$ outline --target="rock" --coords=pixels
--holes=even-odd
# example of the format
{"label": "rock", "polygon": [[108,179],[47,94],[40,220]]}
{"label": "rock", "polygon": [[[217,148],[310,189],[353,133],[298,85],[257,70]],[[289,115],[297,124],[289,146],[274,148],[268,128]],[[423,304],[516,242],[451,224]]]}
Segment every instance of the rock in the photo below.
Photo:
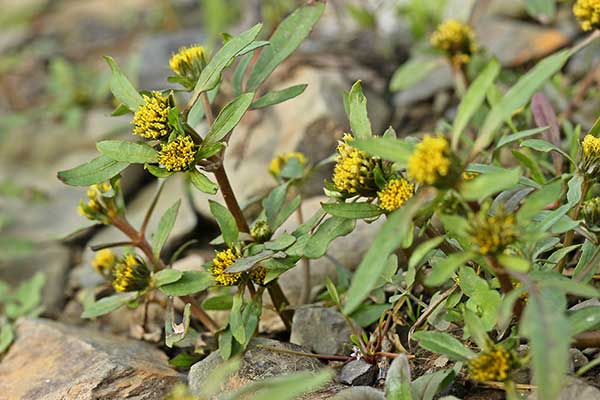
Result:
{"label": "rock", "polygon": [[569,308],[569,311],[574,311],[582,309],[587,307],[594,306],[600,306],[600,302],[597,298],[593,298],[591,299],[585,300]]}
{"label": "rock", "polygon": [[120,116],[111,116],[112,110],[104,108],[96,108],[87,112],[84,121],[83,133],[86,137],[98,141],[105,139],[116,139],[131,140],[135,138],[131,134],[131,122],[132,118],[131,114],[128,114]]}
{"label": "rock", "polygon": [[[590,385],[579,379],[573,378],[568,378],[567,384],[563,388],[558,395],[557,400],[600,400],[600,389]],[[528,398],[530,400],[538,400],[536,393],[532,392]]]}
{"label": "rock", "polygon": [[563,47],[569,43],[570,37],[558,29],[541,27],[540,25],[502,18],[484,16],[474,22],[477,40],[480,46],[496,56],[504,67],[514,67],[546,56]]}
{"label": "rock", "polygon": [[569,370],[571,373],[576,372],[580,368],[585,365],[589,362],[588,358],[577,348],[570,348],[569,351],[570,355]]}
{"label": "rock", "polygon": [[453,77],[450,65],[442,62],[430,72],[427,78],[410,87],[395,94],[393,98],[393,104],[401,114],[406,113],[408,108],[412,105],[418,102],[423,101],[432,97],[439,92],[449,89],[453,87]]}
{"label": "rock", "polygon": [[[222,390],[226,391],[236,389],[249,382],[286,374],[302,371],[317,371],[324,366],[316,359],[260,348],[256,345],[262,345],[303,352],[308,351],[300,346],[263,338],[254,338],[242,358],[240,369],[229,377],[227,381],[223,382]],[[198,395],[204,383],[212,371],[224,361],[216,350],[205,358],[191,367],[188,376],[189,387],[192,393]]]}
{"label": "rock", "polygon": [[349,336],[353,333],[340,312],[333,308],[317,307],[300,307],[295,311],[292,323],[290,342],[299,345],[309,348],[315,352],[321,354],[349,354]]}
{"label": "rock", "polygon": [[574,78],[583,76],[593,70],[600,60],[600,44],[597,42],[593,42],[576,53],[570,58],[566,67],[566,71],[569,76]]}
{"label": "rock", "polygon": [[385,400],[385,396],[383,392],[374,388],[366,386],[355,386],[342,391],[332,398],[334,400]]}
{"label": "rock", "polygon": [[166,355],[147,343],[65,325],[44,319],[24,319],[17,323],[17,340],[10,348],[0,365],[0,397],[7,399],[51,400],[60,399],[115,399],[160,400],[176,382],[182,381],[182,376],[168,366]]}
{"label": "rock", "polygon": [[361,359],[358,359],[345,364],[340,373],[340,381],[343,383],[354,386],[372,385],[376,375],[376,367]]}
{"label": "rock", "polygon": [[57,244],[53,244],[48,246],[36,249],[34,253],[25,255],[21,257],[0,263],[0,279],[14,287],[34,276],[36,272],[41,272],[46,276],[46,281],[42,294],[42,302],[45,314],[55,315],[60,312],[64,301],[67,272],[69,268],[70,254],[67,248]]}

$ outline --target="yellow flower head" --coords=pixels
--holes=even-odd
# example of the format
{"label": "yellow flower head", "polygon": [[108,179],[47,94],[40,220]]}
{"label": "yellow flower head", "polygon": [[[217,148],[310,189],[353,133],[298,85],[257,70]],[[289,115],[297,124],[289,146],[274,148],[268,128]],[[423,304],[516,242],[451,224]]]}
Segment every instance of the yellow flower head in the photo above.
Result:
{"label": "yellow flower head", "polygon": [[501,210],[497,211],[494,215],[489,215],[484,211],[478,215],[471,218],[470,225],[470,233],[472,241],[478,245],[480,253],[484,255],[500,253],[505,250],[508,246],[516,241],[517,237],[517,229],[514,215],[506,214]]}
{"label": "yellow flower head", "polygon": [[581,144],[582,152],[579,168],[589,178],[596,180],[600,177],[600,138],[588,134],[584,138]]}
{"label": "yellow flower head", "polygon": [[282,169],[290,159],[296,159],[300,165],[305,166],[307,161],[304,154],[299,152],[289,152],[280,155],[276,157],[271,160],[269,168],[269,172],[276,177],[280,175]]}
{"label": "yellow flower head", "polygon": [[196,152],[194,142],[187,136],[181,136],[170,142],[164,145],[163,146],[159,154],[159,163],[165,166],[168,171],[180,171],[188,169],[194,160]]}
{"label": "yellow flower head", "polygon": [[582,29],[586,31],[600,28],[600,0],[577,0],[573,6],[573,12],[579,21]]}
{"label": "yellow flower head", "polygon": [[398,179],[394,179],[388,182],[382,191],[378,192],[379,206],[383,209],[389,212],[396,210],[404,204],[414,193],[414,185],[404,179],[400,178]]}
{"label": "yellow flower head", "polygon": [[600,157],[600,139],[589,134],[584,137],[582,144],[583,153],[585,157]]}
{"label": "yellow flower head", "polygon": [[205,57],[205,51],[203,47],[199,45],[192,45],[194,46],[180,48],[178,52],[172,55],[169,64],[171,70],[179,76],[188,78],[195,81],[199,76],[206,64]]}
{"label": "yellow flower head", "polygon": [[470,378],[479,381],[505,381],[509,376],[512,358],[510,352],[499,346],[491,346],[490,348],[483,351],[476,357],[469,361],[469,374]]}
{"label": "yellow flower head", "polygon": [[454,64],[459,65],[468,62],[470,57],[477,49],[474,33],[472,29],[467,25],[459,21],[451,19],[441,24],[432,35],[430,39],[432,46],[448,54]]}
{"label": "yellow flower head", "polygon": [[476,172],[474,172],[464,171],[462,175],[464,181],[468,181],[472,180],[480,174]]}
{"label": "yellow flower head", "polygon": [[240,257],[240,254],[234,249],[229,249],[217,252],[212,264],[211,272],[215,280],[219,285],[226,286],[230,286],[237,285],[242,277],[242,273],[225,273],[224,271],[235,262],[236,259]]}
{"label": "yellow flower head", "polygon": [[269,240],[271,238],[272,234],[271,230],[268,225],[267,221],[263,220],[259,220],[251,227],[250,232],[251,235],[254,240],[259,243],[262,243]]}
{"label": "yellow flower head", "polygon": [[129,254],[118,261],[114,269],[114,273],[113,288],[118,292],[138,291],[146,289],[150,283],[150,272],[146,265],[133,254]]}
{"label": "yellow flower head", "polygon": [[351,135],[345,134],[343,140],[339,144],[337,148],[338,154],[332,180],[334,185],[340,192],[351,195],[363,195],[367,197],[371,197],[375,195],[377,191],[374,178],[374,171],[377,164],[377,160],[366,153],[355,148],[349,144],[353,139]]}
{"label": "yellow flower head", "polygon": [[92,261],[92,266],[97,272],[106,277],[110,276],[115,265],[117,261],[117,257],[113,251],[109,249],[102,249],[96,253],[95,257]]}
{"label": "yellow flower head", "polygon": [[107,224],[116,216],[118,212],[115,200],[118,184],[114,189],[109,181],[88,186],[86,193],[88,199],[87,203],[81,199],[78,209],[79,214],[91,220],[98,221]]}
{"label": "yellow flower head", "polygon": [[252,270],[249,271],[250,277],[251,280],[255,283],[259,285],[263,285],[266,277],[267,271],[268,270],[263,267],[259,266],[255,266]]}
{"label": "yellow flower head", "polygon": [[145,102],[135,113],[132,123],[134,125],[133,134],[138,135],[147,139],[158,139],[167,136],[171,131],[168,122],[168,116],[170,108],[170,100],[157,91],[153,91],[151,95],[142,95]]}
{"label": "yellow flower head", "polygon": [[417,144],[415,150],[411,156],[408,163],[408,173],[409,177],[420,184],[427,184],[432,185],[438,182],[439,179],[448,175],[451,166],[450,153],[450,147],[448,142],[444,137],[440,136],[435,137],[430,135],[425,135],[421,143]]}
{"label": "yellow flower head", "polygon": [[596,197],[591,199],[584,202],[582,210],[583,215],[586,223],[589,227],[593,227],[597,229],[600,225],[600,197]]}

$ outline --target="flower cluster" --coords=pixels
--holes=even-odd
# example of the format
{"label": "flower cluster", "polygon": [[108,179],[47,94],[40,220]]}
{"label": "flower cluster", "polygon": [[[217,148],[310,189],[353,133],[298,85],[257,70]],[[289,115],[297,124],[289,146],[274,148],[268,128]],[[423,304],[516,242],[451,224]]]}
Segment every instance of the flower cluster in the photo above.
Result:
{"label": "flower cluster", "polygon": [[336,188],[342,193],[348,195],[362,195],[366,197],[371,197],[375,196],[377,192],[377,188],[374,177],[374,171],[378,163],[378,159],[371,157],[365,152],[355,148],[349,143],[354,139],[347,133],[337,147],[337,157],[332,180]]}
{"label": "flower cluster", "polygon": [[471,239],[478,247],[480,253],[484,255],[500,253],[517,240],[517,229],[514,215],[506,214],[503,210],[499,210],[493,215],[488,215],[485,209],[479,215],[471,217],[470,226],[470,233]]}
{"label": "flower cluster", "polygon": [[588,134],[584,138],[581,144],[582,154],[580,168],[586,176],[594,180],[600,178],[600,138]]}
{"label": "flower cluster", "polygon": [[453,64],[460,65],[468,62],[471,56],[477,49],[474,33],[472,29],[467,25],[459,21],[451,19],[441,24],[432,35],[430,40],[433,47],[445,52],[450,58]]}
{"label": "flower cluster", "polygon": [[271,160],[269,168],[269,172],[275,177],[279,177],[283,169],[286,165],[291,159],[295,159],[302,166],[306,166],[307,160],[304,154],[299,152],[289,152],[280,155],[276,157]]}
{"label": "flower cluster", "polygon": [[104,224],[109,224],[116,217],[119,212],[116,200],[119,188],[117,183],[114,188],[110,182],[105,182],[101,183],[95,184],[89,187],[86,193],[88,199],[87,203],[81,200],[78,209],[79,214],[91,220],[100,222]]}
{"label": "flower cluster", "polygon": [[114,268],[113,275],[114,278],[112,284],[114,289],[118,292],[138,291],[146,289],[150,285],[151,275],[149,270],[145,263],[133,254],[128,254],[117,262]]}
{"label": "flower cluster", "polygon": [[117,262],[117,257],[113,251],[109,249],[103,249],[98,251],[95,256],[91,263],[93,268],[100,274],[106,278],[110,278],[112,276],[113,270]]}
{"label": "flower cluster", "polygon": [[195,82],[199,78],[200,74],[206,65],[205,52],[204,47],[197,45],[180,48],[177,53],[173,54],[169,62],[169,65],[172,71],[180,77],[185,78],[191,82]]}
{"label": "flower cluster", "polygon": [[190,137],[186,136],[181,136],[168,143],[163,145],[158,158],[160,164],[161,164],[169,171],[178,171],[187,170],[194,160],[196,152],[194,143]]}
{"label": "flower cluster", "polygon": [[443,178],[448,177],[451,169],[451,157],[450,146],[446,138],[438,136],[425,135],[421,143],[417,144],[415,150],[411,156],[408,163],[408,174],[411,179],[420,184],[425,185],[444,186]]}
{"label": "flower cluster", "polygon": [[272,236],[272,232],[266,220],[259,220],[251,227],[250,232],[251,235],[254,240],[259,243],[263,243],[269,240]]}
{"label": "flower cluster", "polygon": [[378,192],[379,206],[387,212],[391,212],[401,207],[414,193],[414,185],[402,178],[398,178],[389,181],[384,188],[384,189]]}
{"label": "flower cluster", "polygon": [[600,0],[577,0],[573,6],[573,12],[579,21],[582,29],[585,31],[587,31],[600,28]]}
{"label": "flower cluster", "polygon": [[157,91],[153,91],[150,95],[143,95],[145,104],[140,106],[134,115],[132,122],[134,126],[133,133],[147,139],[159,139],[168,135],[171,131],[168,122],[168,115],[171,107],[169,98]]}
{"label": "flower cluster", "polygon": [[512,357],[509,351],[500,346],[491,346],[478,354],[478,356],[469,361],[469,376],[473,379],[479,381],[504,381],[509,378],[509,373],[512,362]]}
{"label": "flower cluster", "polygon": [[[233,264],[234,264],[235,260],[241,257],[240,252],[236,249],[229,248],[229,249],[217,252],[212,262],[211,272],[217,284],[224,286],[231,286],[239,284],[242,278],[243,274],[242,272],[230,273],[226,273],[225,270]],[[249,276],[252,281],[258,284],[263,284],[266,273],[266,269],[262,267],[258,266],[249,271]]]}

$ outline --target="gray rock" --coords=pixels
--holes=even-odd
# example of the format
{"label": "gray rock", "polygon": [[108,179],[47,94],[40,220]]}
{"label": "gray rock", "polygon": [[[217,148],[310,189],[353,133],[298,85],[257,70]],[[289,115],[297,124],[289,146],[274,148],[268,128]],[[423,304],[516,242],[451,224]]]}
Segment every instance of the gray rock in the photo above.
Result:
{"label": "gray rock", "polygon": [[340,381],[346,384],[356,386],[364,386],[372,384],[376,375],[376,367],[361,359],[358,359],[345,364],[340,373]]}
{"label": "gray rock", "polygon": [[385,396],[383,392],[374,388],[366,386],[359,386],[355,387],[352,387],[342,391],[332,398],[334,400],[385,400]]}
{"label": "gray rock", "polygon": [[347,354],[349,349],[349,337],[352,333],[350,328],[342,315],[335,308],[313,307],[302,307],[295,310],[292,324],[290,342],[299,345],[307,347],[319,354]]}
{"label": "gray rock", "polygon": [[[271,350],[258,347],[256,345],[261,345],[302,352],[308,351],[300,346],[263,338],[254,338],[243,356],[240,369],[229,377],[222,385],[223,390],[233,390],[249,382],[300,371],[318,371],[323,365],[316,359]],[[191,367],[188,376],[189,387],[193,394],[200,395],[202,386],[213,370],[223,362],[219,353],[215,351],[205,358]]]}
{"label": "gray rock", "polygon": [[588,358],[583,354],[583,352],[576,348],[570,348],[569,351],[570,355],[569,370],[571,373],[575,372],[580,368],[585,365],[589,362]]}
{"label": "gray rock", "polygon": [[453,85],[453,77],[450,65],[442,62],[440,65],[431,71],[427,78],[410,87],[395,94],[393,98],[393,103],[400,113],[404,113],[409,106],[432,97],[437,93],[451,88]]}
{"label": "gray rock", "polygon": [[[557,400],[600,400],[600,389],[590,385],[579,379],[573,378],[568,378],[568,382],[559,393]],[[532,392],[527,399],[531,400],[539,400],[535,392]]]}
{"label": "gray rock", "polygon": [[65,294],[66,279],[69,266],[70,254],[67,248],[56,244],[36,249],[34,254],[30,254],[4,262],[0,262],[0,280],[8,282],[13,288],[34,276],[38,272],[43,272],[46,278],[46,282],[42,294],[42,302],[46,314],[55,315],[59,313],[64,302]]}
{"label": "gray rock", "polygon": [[0,392],[5,399],[53,400],[62,399],[113,399],[160,400],[174,384],[183,380],[181,375],[169,367],[166,356],[153,346],[146,343],[66,325],[44,319],[24,319],[17,323],[17,340],[10,348],[0,365]]}
{"label": "gray rock", "polygon": [[569,76],[574,77],[580,77],[589,72],[597,65],[600,60],[600,44],[597,42],[593,42],[573,55],[566,66],[566,70]]}

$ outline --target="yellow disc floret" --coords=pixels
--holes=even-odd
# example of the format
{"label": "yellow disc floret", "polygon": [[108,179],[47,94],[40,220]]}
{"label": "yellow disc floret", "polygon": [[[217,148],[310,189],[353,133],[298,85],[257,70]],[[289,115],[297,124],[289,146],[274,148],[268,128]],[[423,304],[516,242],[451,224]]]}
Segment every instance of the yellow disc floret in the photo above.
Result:
{"label": "yellow disc floret", "polygon": [[414,185],[409,182],[405,179],[400,178],[398,179],[394,179],[388,182],[382,191],[378,192],[379,206],[383,209],[389,212],[396,210],[404,204],[414,193]]}
{"label": "yellow disc floret", "polygon": [[417,144],[415,150],[411,156],[408,163],[408,174],[411,179],[421,184],[427,184],[431,185],[436,183],[440,177],[445,177],[449,172],[451,165],[451,161],[449,157],[450,153],[450,147],[448,142],[443,136],[434,137],[430,135],[425,135],[421,143]]}
{"label": "yellow disc floret", "polygon": [[431,36],[431,42],[432,46],[445,52],[451,59],[453,63],[459,65],[468,62],[471,56],[477,49],[473,30],[467,25],[459,21],[451,19],[441,24]]}
{"label": "yellow disc floret", "polygon": [[337,147],[338,154],[332,180],[334,185],[340,192],[351,195],[363,195],[369,197],[374,196],[377,191],[374,179],[374,171],[377,164],[377,160],[366,153],[355,148],[349,144],[354,139],[347,133]]}
{"label": "yellow disc floret", "polygon": [[165,144],[160,151],[158,160],[160,164],[164,165],[168,171],[180,171],[188,169],[188,168],[194,160],[196,152],[194,142],[187,136],[180,136],[169,143]]}
{"label": "yellow disc floret", "polygon": [[479,252],[484,255],[501,253],[507,247],[516,241],[517,237],[517,232],[515,219],[514,215],[506,214],[501,210],[492,215],[485,215],[485,212],[471,218],[469,231],[472,240],[479,248]]}
{"label": "yellow disc floret", "polygon": [[228,286],[237,285],[242,277],[242,273],[225,273],[224,271],[235,262],[236,259],[239,258],[239,253],[233,249],[229,249],[217,252],[215,257],[212,263],[211,272],[215,280],[219,285]]}
{"label": "yellow disc floret", "polygon": [[508,380],[511,363],[511,355],[507,350],[499,346],[494,346],[483,351],[476,357],[469,361],[469,375],[471,379],[479,381],[503,381]]}
{"label": "yellow disc floret", "polygon": [[579,21],[581,28],[585,31],[596,29],[600,29],[600,0],[577,0],[573,6],[573,12]]}
{"label": "yellow disc floret", "polygon": [[146,289],[150,283],[150,271],[144,263],[133,254],[130,254],[119,260],[114,269],[114,273],[113,288],[118,292],[138,291]]}
{"label": "yellow disc floret", "polygon": [[289,152],[280,155],[272,159],[270,163],[269,170],[270,173],[275,176],[279,176],[283,167],[284,167],[288,161],[292,159],[296,159],[300,165],[304,166],[307,162],[306,158],[304,154],[299,152]]}
{"label": "yellow disc floret", "polygon": [[140,106],[134,115],[132,123],[134,124],[133,133],[147,139],[158,139],[167,136],[171,131],[168,122],[168,116],[170,108],[170,100],[159,92],[155,91],[150,95],[143,95],[145,104]]}
{"label": "yellow disc floret", "polygon": [[79,214],[91,220],[100,222],[108,225],[119,212],[116,201],[116,197],[119,189],[118,183],[115,183],[114,189],[110,182],[101,182],[103,183],[94,184],[88,187],[86,194],[88,201],[81,200],[78,209]]}
{"label": "yellow disc floret", "polygon": [[198,77],[205,65],[205,51],[203,47],[199,45],[192,45],[194,46],[180,48],[177,53],[173,54],[169,62],[169,66],[173,72],[182,77],[186,77],[192,79],[194,79]]}
{"label": "yellow disc floret", "polygon": [[588,134],[584,138],[582,145],[583,152],[585,157],[600,157],[600,138],[598,138]]}
{"label": "yellow disc floret", "polygon": [[95,257],[92,261],[92,267],[99,273],[104,276],[110,276],[115,265],[117,261],[117,258],[113,251],[109,249],[102,249],[96,253]]}

